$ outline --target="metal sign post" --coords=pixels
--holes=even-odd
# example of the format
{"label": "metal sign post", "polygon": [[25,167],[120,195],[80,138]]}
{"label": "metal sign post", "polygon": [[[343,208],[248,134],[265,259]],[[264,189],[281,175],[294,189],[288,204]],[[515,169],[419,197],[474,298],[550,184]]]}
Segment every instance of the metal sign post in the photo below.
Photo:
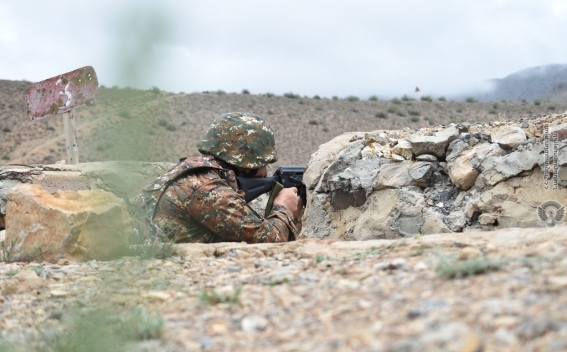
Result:
{"label": "metal sign post", "polygon": [[76,130],[76,119],[74,118],[73,109],[79,106],[93,103],[96,99],[98,91],[98,82],[96,74],[92,67],[88,66],[36,83],[29,87],[26,94],[28,106],[28,116],[33,120],[38,120],[59,114],[64,114],[63,118],[64,122],[64,132],[66,141],[67,161],[70,164],[75,164],[79,162],[79,157]]}

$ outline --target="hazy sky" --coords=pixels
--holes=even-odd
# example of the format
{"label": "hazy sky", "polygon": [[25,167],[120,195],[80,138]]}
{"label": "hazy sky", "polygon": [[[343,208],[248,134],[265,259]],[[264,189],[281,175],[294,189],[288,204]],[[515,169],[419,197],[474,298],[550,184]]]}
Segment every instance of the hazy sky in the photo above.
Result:
{"label": "hazy sky", "polygon": [[95,67],[100,84],[149,88],[153,86],[175,93],[222,89],[228,92],[239,92],[246,87],[252,94],[293,92],[301,95],[340,96],[356,95],[364,98],[374,94],[384,98],[412,93],[418,85],[424,94],[448,95],[479,86],[484,80],[502,77],[525,68],[555,63],[567,63],[567,0],[405,0],[387,1],[231,0],[184,1],[106,0],[89,1],[71,0],[0,0],[0,79],[38,81],[88,65]]}

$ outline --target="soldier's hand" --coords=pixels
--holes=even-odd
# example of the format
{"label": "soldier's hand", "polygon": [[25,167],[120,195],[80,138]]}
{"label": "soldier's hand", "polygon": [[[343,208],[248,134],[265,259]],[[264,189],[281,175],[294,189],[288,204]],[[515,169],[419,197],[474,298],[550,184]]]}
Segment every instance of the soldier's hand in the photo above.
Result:
{"label": "soldier's hand", "polygon": [[275,198],[273,204],[278,205],[284,206],[291,211],[293,215],[296,219],[300,219],[303,207],[303,203],[301,199],[297,193],[298,191],[296,187],[291,187],[289,188],[285,188],[281,190]]}

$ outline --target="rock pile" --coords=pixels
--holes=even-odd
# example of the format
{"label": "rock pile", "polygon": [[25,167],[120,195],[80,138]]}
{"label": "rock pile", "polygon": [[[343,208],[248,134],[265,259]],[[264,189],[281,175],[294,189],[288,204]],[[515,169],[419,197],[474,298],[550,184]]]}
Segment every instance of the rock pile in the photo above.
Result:
{"label": "rock pile", "polygon": [[303,237],[308,238],[334,238],[352,240],[361,240],[449,232],[460,232],[472,230],[491,230],[504,227],[540,227],[546,225],[538,216],[537,208],[550,199],[567,206],[567,115],[552,114],[519,121],[480,123],[463,123],[416,130],[387,131],[383,130],[366,133],[346,133],[321,146],[312,156],[303,179],[309,190],[309,203],[304,216]]}

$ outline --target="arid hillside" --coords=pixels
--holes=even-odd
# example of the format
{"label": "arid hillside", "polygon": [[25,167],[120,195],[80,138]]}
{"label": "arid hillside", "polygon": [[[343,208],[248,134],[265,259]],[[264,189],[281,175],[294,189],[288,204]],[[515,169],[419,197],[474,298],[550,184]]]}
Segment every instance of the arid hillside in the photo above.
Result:
{"label": "arid hillside", "polygon": [[[198,154],[196,147],[213,119],[221,113],[233,111],[244,111],[256,113],[264,117],[274,127],[279,155],[278,164],[306,164],[319,145],[344,132],[389,129],[417,128],[446,123],[467,121],[471,122],[515,119],[551,112],[567,111],[567,102],[532,101],[516,102],[477,102],[472,98],[465,101],[448,101],[443,98],[433,100],[427,96],[403,97],[387,100],[360,100],[354,96],[338,98],[303,97],[290,93],[280,96],[269,94],[256,95],[241,93],[209,92],[185,94],[174,94],[155,89],[145,91],[126,88],[109,88],[100,86],[98,100],[92,105],[76,109],[80,162],[116,160],[175,161],[180,157]],[[0,164],[47,164],[66,159],[62,117],[57,116],[38,121],[30,121],[26,114],[25,92],[30,82],[0,80]]]}

